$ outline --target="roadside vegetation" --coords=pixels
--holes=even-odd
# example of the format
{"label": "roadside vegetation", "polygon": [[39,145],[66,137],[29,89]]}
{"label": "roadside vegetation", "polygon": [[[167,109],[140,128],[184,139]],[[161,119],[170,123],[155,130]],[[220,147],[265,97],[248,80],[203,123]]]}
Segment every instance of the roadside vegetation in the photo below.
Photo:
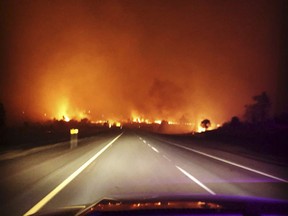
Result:
{"label": "roadside vegetation", "polygon": [[[209,142],[218,148],[219,142],[223,147],[228,149],[232,146],[237,146],[259,154],[284,158],[288,162],[287,152],[288,138],[288,113],[282,113],[272,117],[271,110],[272,105],[266,91],[253,97],[253,103],[244,106],[244,112],[242,117],[234,116],[220,127],[214,130],[209,130],[212,123],[208,118],[202,120],[200,125],[203,129],[203,133],[198,133],[194,131],[187,133],[172,134],[177,130],[184,131],[186,126],[181,125],[171,125],[165,119],[160,124],[130,123],[124,124],[123,129],[127,128],[135,130],[144,130],[160,134],[164,134],[178,140],[192,141],[196,140],[201,143]],[[119,129],[115,125],[109,126],[108,122],[105,124],[93,124],[87,119],[83,119],[79,121],[72,120],[68,122],[56,119],[43,122],[24,122],[20,125],[11,127],[6,126],[5,110],[3,104],[0,103],[0,151],[4,151],[12,148],[25,148],[58,142],[67,141],[70,139],[70,128],[76,128],[80,130],[79,138],[96,135],[98,133]]]}
{"label": "roadside vegetation", "polygon": [[288,164],[287,150],[288,148],[288,112],[279,114],[274,116],[271,115],[271,109],[272,105],[266,92],[262,92],[261,94],[252,97],[253,103],[245,105],[242,120],[238,116],[233,116],[230,121],[226,122],[220,127],[214,130],[206,130],[209,128],[210,120],[205,119],[201,122],[201,126],[205,129],[205,132],[199,133],[190,133],[179,135],[170,135],[170,137],[179,140],[196,142],[208,145],[211,147],[220,148],[220,143],[222,149],[228,151],[234,147],[239,147],[243,149],[254,153],[264,157],[278,159]]}
{"label": "roadside vegetation", "polygon": [[107,124],[101,125],[91,123],[88,119],[83,119],[79,121],[72,120],[66,123],[64,120],[55,120],[57,119],[43,122],[24,122],[22,125],[6,127],[2,127],[1,132],[1,141],[0,152],[6,151],[12,149],[23,149],[30,148],[36,146],[54,143],[59,142],[70,141],[70,129],[75,128],[79,130],[78,138],[82,138],[96,135],[103,132],[110,130],[116,129],[115,127],[109,128]]}

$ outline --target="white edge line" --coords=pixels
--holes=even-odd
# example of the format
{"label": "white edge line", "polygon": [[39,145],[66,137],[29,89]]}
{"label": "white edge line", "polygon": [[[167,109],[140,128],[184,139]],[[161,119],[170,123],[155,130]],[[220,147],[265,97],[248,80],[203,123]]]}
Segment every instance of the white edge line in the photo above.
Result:
{"label": "white edge line", "polygon": [[193,176],[183,169],[177,166],[175,167],[179,170],[185,175],[201,187],[210,193],[210,194],[215,195],[217,194],[214,192],[206,186]]}
{"label": "white edge line", "polygon": [[262,172],[236,163],[211,155],[197,150],[183,146],[182,146],[178,144],[167,141],[165,141],[166,143],[177,146],[184,149],[197,153],[204,156],[209,157],[214,159],[231,165],[247,170],[264,176],[277,180],[287,183],[288,183],[288,181],[284,179],[271,175],[267,173]]}
{"label": "white edge line", "polygon": [[30,210],[25,213],[24,216],[28,216],[29,215],[34,214],[38,211],[46,204],[58,193],[66,186],[75,178],[88,166],[98,157],[108,148],[123,134],[123,132],[115,138],[104,147],[92,157],[87,161],[73,173],[66,179],[54,189],[47,195],[30,209]]}

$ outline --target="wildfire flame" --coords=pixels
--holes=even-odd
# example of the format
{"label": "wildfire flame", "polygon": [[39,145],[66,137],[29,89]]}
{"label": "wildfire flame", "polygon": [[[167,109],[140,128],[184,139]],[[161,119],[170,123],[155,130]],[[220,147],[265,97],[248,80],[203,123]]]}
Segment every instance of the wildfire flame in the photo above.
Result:
{"label": "wildfire flame", "polygon": [[73,110],[69,109],[69,105],[68,100],[64,100],[60,102],[59,101],[58,109],[56,112],[56,116],[54,113],[54,118],[58,120],[63,120],[66,122],[72,121],[70,120],[72,119],[76,120],[80,120],[86,118],[87,118],[91,111],[89,109],[87,112],[83,111],[79,111],[78,109]]}
{"label": "wildfire flame", "polygon": [[70,120],[70,118],[69,117],[64,115],[63,118],[64,121],[69,122]]}

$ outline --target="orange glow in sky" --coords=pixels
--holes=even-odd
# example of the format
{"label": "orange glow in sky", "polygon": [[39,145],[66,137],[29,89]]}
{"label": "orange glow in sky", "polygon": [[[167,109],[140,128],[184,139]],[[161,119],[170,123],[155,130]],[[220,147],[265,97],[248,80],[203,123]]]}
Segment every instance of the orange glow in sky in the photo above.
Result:
{"label": "orange glow in sky", "polygon": [[6,108],[8,121],[39,120],[54,118],[59,119],[79,119],[88,118],[94,121],[111,119],[122,120],[132,119],[137,122],[159,122],[163,120],[178,123],[183,115],[188,123],[197,124],[205,118],[210,119],[212,124],[221,124],[236,115],[241,117],[245,105],[251,101],[251,97],[265,90],[269,94],[275,108],[279,105],[281,84],[286,82],[281,77],[281,53],[285,49],[280,40],[283,27],[281,20],[284,16],[281,1],[221,1],[221,8],[218,1],[147,1],[143,0],[131,1],[42,1],[25,1],[25,7],[12,1],[4,1],[5,12],[0,15],[5,24],[1,34],[1,51],[3,62],[0,72],[0,100]]}

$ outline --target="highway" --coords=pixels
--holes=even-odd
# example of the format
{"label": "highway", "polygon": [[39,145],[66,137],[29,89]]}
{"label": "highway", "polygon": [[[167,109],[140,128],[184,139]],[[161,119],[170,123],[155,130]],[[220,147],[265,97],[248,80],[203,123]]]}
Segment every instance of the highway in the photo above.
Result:
{"label": "highway", "polygon": [[120,130],[102,134],[82,140],[77,148],[71,150],[68,145],[61,145],[38,152],[0,161],[1,209],[0,215],[28,215],[36,212],[65,206],[86,204],[94,202],[104,197],[114,196],[147,197],[158,195],[188,194],[195,195],[230,195],[288,199],[288,181],[287,166],[273,164],[231,153],[213,149],[198,144],[180,142],[146,132],[127,130]]}

